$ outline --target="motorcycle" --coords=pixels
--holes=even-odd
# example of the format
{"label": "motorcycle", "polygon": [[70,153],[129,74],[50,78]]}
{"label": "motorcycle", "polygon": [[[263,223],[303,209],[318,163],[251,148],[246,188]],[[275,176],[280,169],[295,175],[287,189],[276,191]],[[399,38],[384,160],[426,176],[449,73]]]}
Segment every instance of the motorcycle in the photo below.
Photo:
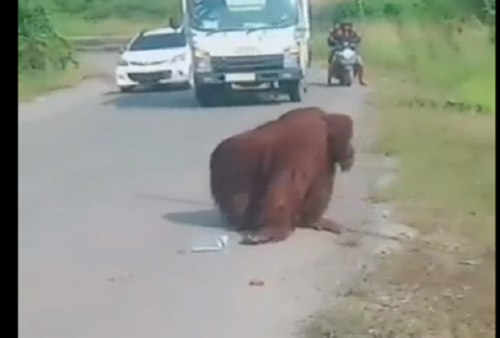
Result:
{"label": "motorcycle", "polygon": [[351,86],[356,72],[355,70],[357,53],[355,44],[345,41],[347,42],[343,42],[341,46],[336,48],[334,52],[334,55],[329,65],[328,70],[328,80],[327,78],[328,85],[331,85],[331,81],[332,77],[333,77],[339,80],[340,85],[345,86]]}

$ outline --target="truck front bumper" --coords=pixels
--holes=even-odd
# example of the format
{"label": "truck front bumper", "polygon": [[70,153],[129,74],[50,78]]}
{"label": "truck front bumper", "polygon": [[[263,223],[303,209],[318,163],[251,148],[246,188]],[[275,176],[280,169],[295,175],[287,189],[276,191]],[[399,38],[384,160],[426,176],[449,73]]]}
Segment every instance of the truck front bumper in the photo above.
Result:
{"label": "truck front bumper", "polygon": [[305,76],[300,68],[290,68],[292,69],[271,70],[252,72],[244,71],[240,73],[207,72],[199,73],[195,73],[194,76],[195,84],[200,85],[220,84],[250,85],[252,84],[257,85],[261,84],[287,81],[294,80],[301,80]]}

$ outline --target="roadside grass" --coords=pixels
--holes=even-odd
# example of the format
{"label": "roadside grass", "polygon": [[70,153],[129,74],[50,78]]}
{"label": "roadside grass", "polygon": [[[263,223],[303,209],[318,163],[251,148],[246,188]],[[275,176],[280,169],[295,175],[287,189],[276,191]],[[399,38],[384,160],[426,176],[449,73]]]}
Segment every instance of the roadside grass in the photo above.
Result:
{"label": "roadside grass", "polygon": [[180,12],[181,6],[181,2],[177,0],[113,0],[103,1],[81,0],[37,0],[37,2],[43,5],[49,11],[52,23],[63,36],[94,36],[125,35],[135,34],[143,29],[155,27],[160,27],[166,25],[170,16],[177,16]]}
{"label": "roadside grass", "polygon": [[137,34],[142,30],[165,26],[167,22],[166,18],[163,22],[159,20],[129,20],[117,18],[111,18],[99,20],[86,20],[82,18],[77,18],[76,17],[60,14],[55,16],[54,24],[56,29],[65,37],[94,37],[105,38],[109,36],[129,36],[131,37]]}
{"label": "roadside grass", "polygon": [[364,38],[363,45],[363,51],[369,64],[386,72],[400,71],[420,88],[429,88],[433,91],[438,90],[439,95],[445,95],[440,100],[452,100],[472,105],[480,105],[483,111],[495,111],[495,47],[490,42],[490,32],[483,26],[475,22],[439,24],[427,23],[419,25],[415,23],[401,24],[382,23],[362,24],[361,29]]}
{"label": "roadside grass", "polygon": [[[403,73],[409,81],[413,81],[421,87],[432,87],[432,90],[439,89],[439,95],[448,95],[440,101],[450,101],[482,106],[480,110],[495,111],[495,47],[489,43],[490,36],[488,30],[482,26],[474,23],[442,25],[432,24],[419,25],[415,22],[404,24],[395,24],[387,22],[371,22],[356,25],[363,37],[362,51],[363,57],[368,65],[366,72],[369,78],[374,66],[376,71],[388,73],[398,72]],[[325,64],[328,53],[326,42],[327,32],[315,32],[312,41],[313,58],[321,63]]]}
{"label": "roadside grass", "polygon": [[27,101],[31,100],[45,93],[55,90],[70,87],[76,84],[85,78],[93,74],[93,70],[86,67],[71,67],[64,70],[57,70],[35,71],[28,73],[24,72],[18,75],[18,102]]}
{"label": "roadside grass", "polygon": [[407,338],[491,338],[495,336],[495,245],[495,182],[495,48],[488,43],[488,32],[482,27],[473,23],[445,27],[441,25],[405,26],[373,21],[362,26],[364,42],[363,49],[370,85],[377,88],[371,100],[377,110],[376,121],[379,138],[375,149],[399,159],[398,177],[394,184],[373,196],[374,202],[392,203],[396,208],[395,221],[406,224],[419,231],[420,236],[398,253],[383,260],[379,270],[362,282],[332,310],[318,315],[306,332],[306,338],[360,337]]}

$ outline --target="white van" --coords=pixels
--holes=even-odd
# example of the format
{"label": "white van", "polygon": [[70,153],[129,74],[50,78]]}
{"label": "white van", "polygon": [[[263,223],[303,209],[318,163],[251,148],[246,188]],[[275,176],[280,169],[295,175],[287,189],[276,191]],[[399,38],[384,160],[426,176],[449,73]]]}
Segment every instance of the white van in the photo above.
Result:
{"label": "white van", "polygon": [[191,64],[192,60],[191,49],[188,44],[186,37],[182,29],[164,28],[142,32],[132,39],[123,51],[115,71],[116,84],[122,92],[128,92],[140,85],[150,85],[170,84],[189,85],[191,76]]}

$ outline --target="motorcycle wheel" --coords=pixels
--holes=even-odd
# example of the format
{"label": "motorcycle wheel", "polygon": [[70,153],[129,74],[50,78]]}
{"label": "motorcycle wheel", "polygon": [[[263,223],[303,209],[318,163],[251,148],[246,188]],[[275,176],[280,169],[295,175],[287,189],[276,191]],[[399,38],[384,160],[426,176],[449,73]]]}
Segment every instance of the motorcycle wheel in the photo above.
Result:
{"label": "motorcycle wheel", "polygon": [[350,87],[352,85],[353,81],[353,70],[351,67],[347,67],[349,68],[344,69],[342,73],[341,82],[342,85]]}
{"label": "motorcycle wheel", "polygon": [[332,68],[331,64],[328,65],[327,74],[327,85],[330,86],[332,85],[332,77],[333,71],[332,73]]}

